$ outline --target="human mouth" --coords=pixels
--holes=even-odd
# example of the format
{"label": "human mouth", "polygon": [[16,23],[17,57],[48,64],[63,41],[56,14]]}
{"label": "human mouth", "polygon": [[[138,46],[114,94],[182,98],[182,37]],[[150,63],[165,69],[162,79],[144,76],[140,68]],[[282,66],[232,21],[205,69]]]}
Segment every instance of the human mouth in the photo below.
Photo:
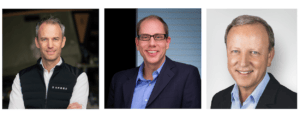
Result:
{"label": "human mouth", "polygon": [[158,51],[146,51],[149,53],[156,53]]}
{"label": "human mouth", "polygon": [[51,55],[55,53],[55,51],[47,51],[46,50],[47,54]]}
{"label": "human mouth", "polygon": [[245,71],[236,70],[237,72],[243,75],[245,75],[249,74],[253,72],[253,70]]}
{"label": "human mouth", "polygon": [[149,54],[148,55],[153,57],[157,55],[158,51],[156,51],[150,50],[152,51],[149,50],[145,51]]}

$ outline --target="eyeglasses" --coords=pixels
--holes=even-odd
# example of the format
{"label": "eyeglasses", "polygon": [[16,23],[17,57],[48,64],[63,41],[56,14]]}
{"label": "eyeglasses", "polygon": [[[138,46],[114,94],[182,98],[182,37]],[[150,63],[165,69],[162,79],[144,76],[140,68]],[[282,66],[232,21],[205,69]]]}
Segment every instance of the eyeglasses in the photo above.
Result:
{"label": "eyeglasses", "polygon": [[150,37],[153,37],[155,41],[158,41],[166,39],[167,36],[168,38],[168,35],[166,34],[158,34],[152,35],[144,34],[140,34],[142,35],[138,35],[138,39],[144,41],[148,41],[152,38]]}

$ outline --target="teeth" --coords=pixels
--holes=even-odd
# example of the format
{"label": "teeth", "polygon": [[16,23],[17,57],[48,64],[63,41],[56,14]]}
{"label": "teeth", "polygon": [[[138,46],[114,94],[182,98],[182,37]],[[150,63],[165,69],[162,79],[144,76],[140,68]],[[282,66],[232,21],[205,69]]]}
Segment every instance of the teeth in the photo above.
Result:
{"label": "teeth", "polygon": [[247,72],[238,71],[239,73],[246,74],[253,72],[251,71],[245,71]]}
{"label": "teeth", "polygon": [[150,53],[156,53],[158,51],[147,51]]}

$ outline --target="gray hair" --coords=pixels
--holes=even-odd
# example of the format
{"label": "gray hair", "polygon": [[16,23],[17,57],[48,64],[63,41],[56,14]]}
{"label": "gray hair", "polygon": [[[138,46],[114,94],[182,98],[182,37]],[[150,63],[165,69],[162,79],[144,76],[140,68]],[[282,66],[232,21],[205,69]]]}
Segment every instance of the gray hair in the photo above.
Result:
{"label": "gray hair", "polygon": [[273,31],[271,27],[266,21],[261,18],[256,16],[246,15],[243,15],[239,16],[232,21],[231,24],[229,24],[226,30],[225,37],[225,44],[227,44],[227,37],[229,32],[231,28],[235,26],[239,26],[249,24],[255,24],[259,23],[263,25],[265,28],[268,34],[269,42],[269,50],[270,52],[272,48],[273,48],[275,44],[275,40]]}
{"label": "gray hair", "polygon": [[36,25],[36,36],[38,39],[38,33],[40,25],[41,25],[45,22],[46,23],[55,24],[59,24],[60,27],[62,32],[62,37],[64,37],[65,27],[60,21],[58,18],[55,18],[52,16],[44,18],[43,19],[39,21]]}
{"label": "gray hair", "polygon": [[138,22],[136,27],[137,33],[138,36],[139,34],[140,26],[142,22],[148,19],[157,19],[158,20],[163,24],[164,28],[166,34],[169,35],[168,26],[164,20],[160,17],[155,15],[151,15],[149,16],[148,16],[142,19]]}

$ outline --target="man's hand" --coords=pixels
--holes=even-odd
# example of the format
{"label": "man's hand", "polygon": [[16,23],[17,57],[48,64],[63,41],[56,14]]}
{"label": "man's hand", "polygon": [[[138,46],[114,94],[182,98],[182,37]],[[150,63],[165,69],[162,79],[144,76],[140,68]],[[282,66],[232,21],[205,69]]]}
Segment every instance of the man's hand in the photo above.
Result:
{"label": "man's hand", "polygon": [[66,108],[69,109],[82,109],[82,105],[76,102],[75,103],[69,104],[70,105]]}

